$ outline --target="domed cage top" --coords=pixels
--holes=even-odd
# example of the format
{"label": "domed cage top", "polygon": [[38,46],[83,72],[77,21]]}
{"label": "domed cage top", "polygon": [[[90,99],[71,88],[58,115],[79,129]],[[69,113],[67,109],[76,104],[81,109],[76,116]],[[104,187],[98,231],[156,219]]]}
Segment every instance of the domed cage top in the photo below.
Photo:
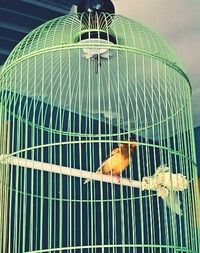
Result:
{"label": "domed cage top", "polygon": [[[198,215],[196,203],[198,199],[197,175],[191,106],[191,88],[187,75],[166,41],[140,23],[121,16],[104,13],[94,16],[83,13],[56,18],[40,26],[25,37],[12,52],[0,73],[1,95],[0,105],[1,125],[1,167],[0,198],[1,202],[0,235],[0,248],[5,252],[142,252],[199,252]],[[91,182],[84,184],[85,179]]]}

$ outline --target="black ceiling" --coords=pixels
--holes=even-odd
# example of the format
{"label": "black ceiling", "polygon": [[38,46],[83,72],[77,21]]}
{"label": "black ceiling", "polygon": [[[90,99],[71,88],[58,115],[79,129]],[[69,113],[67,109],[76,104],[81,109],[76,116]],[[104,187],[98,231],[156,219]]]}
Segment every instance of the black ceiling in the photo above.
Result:
{"label": "black ceiling", "polygon": [[17,43],[21,41],[24,36],[32,30],[41,24],[53,18],[63,15],[67,14],[70,10],[73,4],[77,4],[80,0],[0,0],[0,65],[4,64],[5,61],[10,53]]}

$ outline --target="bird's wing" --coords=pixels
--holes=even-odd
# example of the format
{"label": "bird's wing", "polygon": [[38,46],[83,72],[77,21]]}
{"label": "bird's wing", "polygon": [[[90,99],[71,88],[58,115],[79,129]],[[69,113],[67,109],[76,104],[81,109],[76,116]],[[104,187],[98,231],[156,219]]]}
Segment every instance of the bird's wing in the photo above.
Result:
{"label": "bird's wing", "polygon": [[113,149],[111,153],[102,163],[97,170],[96,173],[100,172],[102,168],[103,168],[105,164],[109,159],[115,155],[120,152],[119,146],[118,148]]}
{"label": "bird's wing", "polygon": [[106,159],[106,160],[112,156],[116,155],[115,154],[120,152],[120,148],[118,147],[114,149],[113,149],[110,156]]}
{"label": "bird's wing", "polygon": [[119,153],[120,153],[120,148],[118,147],[114,149],[113,149],[110,155],[105,159],[97,170],[96,173],[101,172],[99,171],[103,170],[104,165],[106,164],[109,159]]}
{"label": "bird's wing", "polygon": [[[120,152],[120,148],[118,147],[114,149],[113,149],[110,155],[110,156],[107,157],[99,167],[96,171],[96,173],[102,173],[103,168],[105,164],[108,160],[108,158],[109,160],[111,156],[112,157],[116,154]],[[87,183],[92,180],[90,179],[86,179],[84,182],[85,185]]]}

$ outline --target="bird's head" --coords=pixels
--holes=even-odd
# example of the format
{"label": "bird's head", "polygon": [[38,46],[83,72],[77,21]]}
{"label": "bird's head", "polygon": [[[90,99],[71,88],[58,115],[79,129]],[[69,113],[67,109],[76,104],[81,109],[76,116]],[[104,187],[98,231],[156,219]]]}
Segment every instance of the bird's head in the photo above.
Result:
{"label": "bird's head", "polygon": [[130,138],[129,143],[124,143],[119,145],[119,147],[123,149],[123,150],[127,150],[128,152],[129,146],[132,153],[136,148],[138,145],[138,144],[135,139],[131,139]]}
{"label": "bird's head", "polygon": [[130,145],[130,149],[133,150],[137,148],[138,144],[136,140],[131,138],[130,140],[131,144]]}

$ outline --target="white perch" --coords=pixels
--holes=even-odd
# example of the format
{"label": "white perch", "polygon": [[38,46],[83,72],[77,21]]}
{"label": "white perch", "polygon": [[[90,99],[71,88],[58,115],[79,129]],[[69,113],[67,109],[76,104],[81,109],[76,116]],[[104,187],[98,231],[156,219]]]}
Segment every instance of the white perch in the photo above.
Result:
{"label": "white perch", "polygon": [[130,180],[126,178],[121,178],[119,181],[119,178],[112,176],[99,174],[92,172],[87,171],[63,166],[41,162],[33,160],[15,157],[16,156],[11,156],[1,155],[0,157],[0,161],[1,163],[13,165],[38,170],[54,173],[59,174],[86,179],[91,179],[96,181],[100,181],[126,186],[138,188],[142,188],[142,182],[134,180]]}
{"label": "white perch", "polygon": [[80,178],[87,179],[120,185],[125,186],[139,188],[142,190],[149,190],[157,192],[158,197],[161,197],[166,204],[171,210],[173,212],[181,216],[182,212],[180,206],[181,204],[176,192],[180,191],[184,191],[188,186],[188,182],[185,176],[179,173],[174,175],[167,166],[163,165],[155,169],[155,174],[151,176],[147,177],[143,177],[142,181],[131,180],[126,178],[119,178],[112,176],[105,175],[78,169],[51,164],[23,158],[19,158],[14,156],[8,155],[0,155],[0,163],[4,164],[8,164],[16,166],[54,173]]}
{"label": "white perch", "polygon": [[164,198],[167,197],[170,191],[174,191],[175,192],[180,191],[184,191],[188,186],[188,182],[185,176],[179,173],[178,174],[174,174],[170,172],[170,168],[164,165],[162,165],[155,169],[155,174],[151,176],[147,177],[143,177],[142,181],[131,180],[126,178],[119,178],[114,176],[99,174],[79,169],[62,166],[23,158],[19,158],[14,156],[6,155],[5,154],[0,156],[0,163],[13,165],[43,171],[59,174],[86,179],[87,179],[120,185],[131,187],[140,188],[143,190],[149,190],[156,191],[159,196]]}

